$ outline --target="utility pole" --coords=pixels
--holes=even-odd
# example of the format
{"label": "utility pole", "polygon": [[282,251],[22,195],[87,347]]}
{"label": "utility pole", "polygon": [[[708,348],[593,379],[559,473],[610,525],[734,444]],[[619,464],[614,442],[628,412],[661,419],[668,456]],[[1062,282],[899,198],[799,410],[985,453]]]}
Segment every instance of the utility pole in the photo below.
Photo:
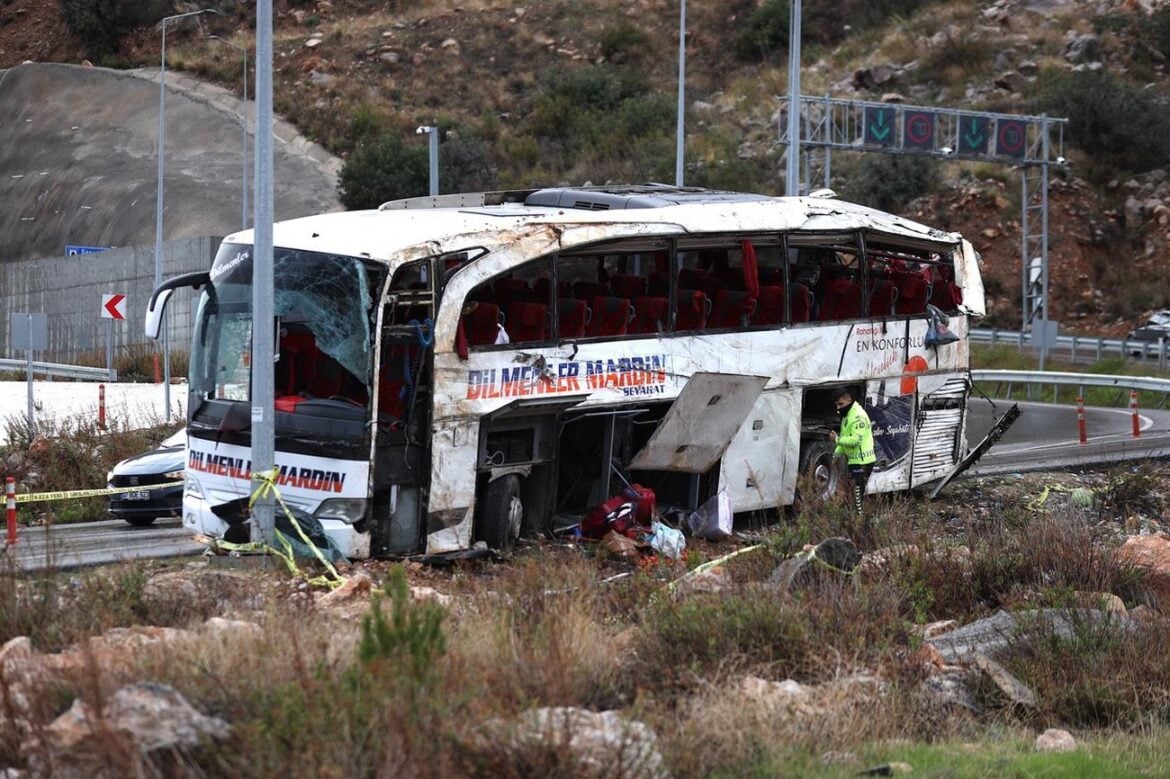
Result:
{"label": "utility pole", "polygon": [[800,70],[801,48],[801,0],[792,0],[790,22],[789,81],[788,137],[789,142],[786,173],[786,196],[800,195],[800,112],[801,74]]}
{"label": "utility pole", "polygon": [[[251,420],[253,477],[270,474],[275,465],[274,438],[274,297],[273,222],[274,218],[273,151],[273,53],[272,0],[257,0],[256,107],[254,214],[253,299]],[[265,490],[253,504],[251,539],[271,545],[275,543],[274,502],[271,494]]]}
{"label": "utility pole", "polygon": [[676,144],[676,168],[675,185],[680,188],[684,186],[685,122],[685,105],[686,33],[686,0],[680,0],[680,18],[678,66],[677,109]]}

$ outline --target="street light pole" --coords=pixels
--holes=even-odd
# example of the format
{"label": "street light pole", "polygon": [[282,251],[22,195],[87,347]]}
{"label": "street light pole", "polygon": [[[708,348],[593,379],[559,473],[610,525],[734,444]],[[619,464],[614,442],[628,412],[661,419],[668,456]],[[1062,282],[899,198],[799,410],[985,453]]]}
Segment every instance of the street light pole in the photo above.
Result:
{"label": "street light pole", "polygon": [[[203,9],[164,17],[157,26],[161,31],[160,84],[159,107],[159,124],[157,158],[156,210],[156,227],[154,261],[154,285],[156,289],[162,281],[163,210],[164,196],[165,124],[166,33],[168,25],[173,21],[206,13],[221,14],[217,9]],[[162,323],[164,358],[164,389],[165,419],[169,422],[171,417],[170,398],[170,351],[169,328],[165,319]]]}
{"label": "street light pole", "polygon": [[242,53],[243,61],[243,92],[241,104],[241,124],[242,132],[241,165],[242,192],[241,205],[241,230],[247,229],[248,197],[248,182],[247,149],[248,71],[247,47],[237,45],[217,35],[208,35],[206,39],[218,41]]}
{"label": "street light pole", "polygon": [[680,18],[679,41],[676,134],[676,170],[675,183],[677,187],[684,187],[684,161],[685,139],[684,131],[685,117],[685,68],[686,46],[686,0],[680,0]]}
{"label": "street light pole", "polygon": [[792,0],[790,20],[789,94],[788,129],[788,151],[785,195],[792,196],[800,194],[799,173],[800,151],[800,98],[801,86],[800,82],[801,36],[801,0]]}

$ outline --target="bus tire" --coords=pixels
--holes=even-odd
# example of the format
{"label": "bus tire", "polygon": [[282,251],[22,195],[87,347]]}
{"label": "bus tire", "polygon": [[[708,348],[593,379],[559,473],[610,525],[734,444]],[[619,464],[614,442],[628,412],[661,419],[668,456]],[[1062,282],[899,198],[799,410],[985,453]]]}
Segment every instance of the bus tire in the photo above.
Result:
{"label": "bus tire", "polygon": [[839,482],[839,470],[836,466],[834,453],[835,447],[828,441],[819,440],[810,442],[806,447],[803,457],[802,473],[806,474],[812,485],[814,498],[823,502],[831,499],[837,493]]}
{"label": "bus tire", "polygon": [[477,512],[475,540],[482,541],[490,548],[504,555],[510,554],[519,535],[523,522],[524,514],[519,477],[514,474],[508,474],[488,483]]}

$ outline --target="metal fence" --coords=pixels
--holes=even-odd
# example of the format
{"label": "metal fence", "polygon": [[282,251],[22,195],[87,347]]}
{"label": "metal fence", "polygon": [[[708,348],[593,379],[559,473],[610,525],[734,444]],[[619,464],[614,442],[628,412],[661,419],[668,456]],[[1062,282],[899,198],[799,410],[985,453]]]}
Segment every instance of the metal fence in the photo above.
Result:
{"label": "metal fence", "polygon": [[[117,382],[117,371],[112,369],[108,370],[103,367],[95,367],[72,365],[34,361],[32,365],[32,372],[34,376],[39,375],[91,381],[102,381]],[[11,372],[25,374],[28,368],[28,360],[12,359],[0,359],[0,372]]]}
{"label": "metal fence", "polygon": [[[1058,336],[1048,351],[1049,356],[1064,358],[1070,362],[1089,362],[1098,361],[1108,356],[1118,356],[1146,362],[1156,362],[1160,370],[1166,370],[1170,359],[1170,345],[1165,337],[1156,341],[1133,339],[1111,339],[1079,335]],[[1039,345],[1033,342],[1028,332],[982,328],[969,330],[972,343],[983,343],[991,345],[1009,345],[1024,350],[1039,351]]]}
{"label": "metal fence", "polygon": [[[48,321],[48,349],[35,355],[38,359],[61,363],[74,363],[96,353],[103,362],[111,330],[116,352],[150,344],[143,331],[144,314],[154,283],[154,247],[133,247],[75,256],[63,256],[4,262],[0,255],[0,356],[14,358],[25,356],[13,351],[8,326],[10,313],[45,313]],[[163,247],[163,278],[183,273],[209,269],[220,240],[217,236],[168,241]],[[167,309],[166,315],[173,348],[185,349],[190,340],[193,296],[188,290],[178,290]],[[101,317],[102,294],[117,293],[126,295],[126,320],[114,322]]]}

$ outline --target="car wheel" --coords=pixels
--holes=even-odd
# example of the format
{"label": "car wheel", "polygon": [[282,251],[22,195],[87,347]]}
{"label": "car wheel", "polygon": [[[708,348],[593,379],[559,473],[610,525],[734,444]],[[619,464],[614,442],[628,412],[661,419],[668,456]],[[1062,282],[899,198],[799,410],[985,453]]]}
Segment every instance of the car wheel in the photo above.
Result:
{"label": "car wheel", "polygon": [[475,535],[477,541],[482,541],[490,548],[504,555],[510,554],[521,530],[524,514],[519,477],[513,474],[501,477],[488,484],[478,507],[475,525],[476,530]]}
{"label": "car wheel", "polygon": [[146,527],[152,525],[156,519],[155,517],[137,517],[135,518],[126,518],[125,521],[130,525],[136,527]]}

